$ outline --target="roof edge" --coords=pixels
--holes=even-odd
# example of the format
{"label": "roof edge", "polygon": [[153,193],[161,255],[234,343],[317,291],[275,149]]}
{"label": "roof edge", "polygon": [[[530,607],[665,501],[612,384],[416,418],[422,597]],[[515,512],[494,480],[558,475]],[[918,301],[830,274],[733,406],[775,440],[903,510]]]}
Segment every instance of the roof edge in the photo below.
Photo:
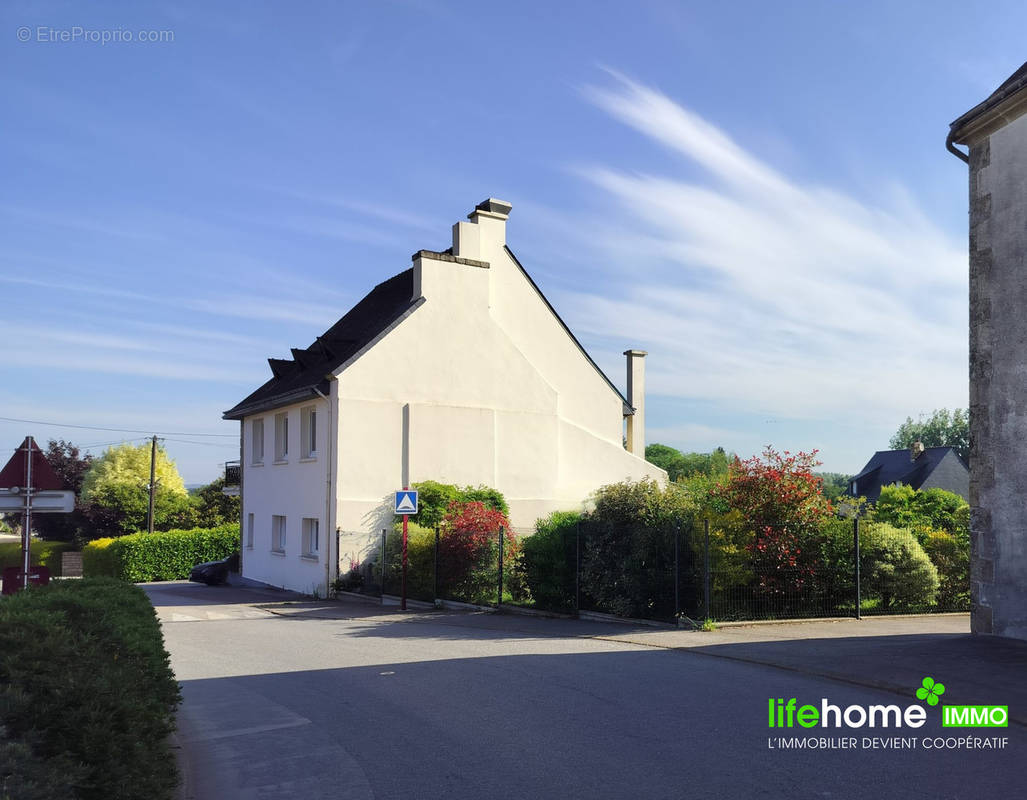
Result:
{"label": "roof edge", "polygon": [[624,416],[632,416],[635,410],[630,404],[625,396],[596,363],[555,309],[527,271],[517,258],[508,245],[504,245],[504,249],[539,296],[573,342],[591,365],[623,402],[623,410]]}
{"label": "roof edge", "polygon": [[455,256],[448,252],[434,251],[423,249],[414,253],[411,257],[412,261],[421,258],[428,258],[441,261],[454,263],[486,269],[490,268],[489,262]]}
{"label": "roof edge", "polygon": [[264,411],[271,410],[295,403],[309,398],[318,397],[316,390],[326,387],[330,377],[326,375],[323,379],[313,386],[306,387],[270,397],[260,401],[244,406],[237,406],[222,413],[222,420],[241,420],[245,417]]}
{"label": "roof edge", "polygon": [[950,125],[949,142],[968,145],[968,140],[990,133],[1027,113],[1027,73],[1027,63],[1016,72],[991,95],[952,122]]}

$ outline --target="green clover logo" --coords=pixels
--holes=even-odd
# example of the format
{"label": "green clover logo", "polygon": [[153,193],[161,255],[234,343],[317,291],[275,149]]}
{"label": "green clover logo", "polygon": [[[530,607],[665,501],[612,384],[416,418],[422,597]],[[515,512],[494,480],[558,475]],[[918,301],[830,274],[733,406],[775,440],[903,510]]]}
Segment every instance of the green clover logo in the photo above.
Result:
{"label": "green clover logo", "polygon": [[939,702],[939,697],[945,693],[945,686],[937,682],[931,677],[925,677],[922,681],[922,686],[916,690],[916,697],[920,700],[925,700],[931,706],[936,706]]}

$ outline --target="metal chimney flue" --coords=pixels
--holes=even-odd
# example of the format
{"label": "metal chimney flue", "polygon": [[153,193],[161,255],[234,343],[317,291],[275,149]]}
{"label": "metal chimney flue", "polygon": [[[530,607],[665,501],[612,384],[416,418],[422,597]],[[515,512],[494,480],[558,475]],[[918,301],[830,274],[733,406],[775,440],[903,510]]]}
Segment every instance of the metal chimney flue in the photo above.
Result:
{"label": "metal chimney flue", "polygon": [[627,399],[630,406],[634,409],[634,413],[627,417],[627,450],[641,458],[645,458],[645,363],[646,351],[632,349],[624,352],[626,357],[627,375]]}

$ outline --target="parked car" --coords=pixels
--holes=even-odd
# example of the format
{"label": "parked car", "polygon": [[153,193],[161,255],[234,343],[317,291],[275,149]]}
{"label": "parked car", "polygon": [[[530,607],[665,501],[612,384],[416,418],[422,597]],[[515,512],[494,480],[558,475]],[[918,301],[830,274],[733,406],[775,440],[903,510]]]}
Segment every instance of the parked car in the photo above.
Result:
{"label": "parked car", "polygon": [[237,571],[239,558],[238,552],[224,559],[202,563],[193,567],[190,572],[189,580],[205,584],[209,586],[220,585],[226,583],[230,571]]}

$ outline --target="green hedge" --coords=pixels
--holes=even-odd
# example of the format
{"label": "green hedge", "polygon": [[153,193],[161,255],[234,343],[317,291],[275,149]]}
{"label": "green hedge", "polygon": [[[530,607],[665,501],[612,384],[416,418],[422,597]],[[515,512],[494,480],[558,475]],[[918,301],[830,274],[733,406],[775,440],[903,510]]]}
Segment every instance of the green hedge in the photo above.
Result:
{"label": "green hedge", "polygon": [[[74,544],[63,542],[45,541],[33,539],[30,546],[31,560],[32,566],[40,565],[48,567],[52,576],[61,575],[61,553],[75,549]],[[21,542],[7,542],[0,544],[0,570],[13,566],[22,567],[22,562]]]}
{"label": "green hedge", "polygon": [[140,588],[111,579],[87,579],[79,581],[63,581],[21,592],[0,602],[0,796],[4,800],[51,800],[58,797],[85,800],[149,800],[169,797],[178,781],[176,765],[166,739],[173,728],[173,715],[179,696],[154,609]]}
{"label": "green hedge", "polygon": [[176,530],[152,534],[140,533],[120,537],[94,540],[83,548],[83,569],[86,576],[107,576],[135,582],[186,579],[195,564],[226,558],[239,550],[240,530],[238,523],[208,529]]}

